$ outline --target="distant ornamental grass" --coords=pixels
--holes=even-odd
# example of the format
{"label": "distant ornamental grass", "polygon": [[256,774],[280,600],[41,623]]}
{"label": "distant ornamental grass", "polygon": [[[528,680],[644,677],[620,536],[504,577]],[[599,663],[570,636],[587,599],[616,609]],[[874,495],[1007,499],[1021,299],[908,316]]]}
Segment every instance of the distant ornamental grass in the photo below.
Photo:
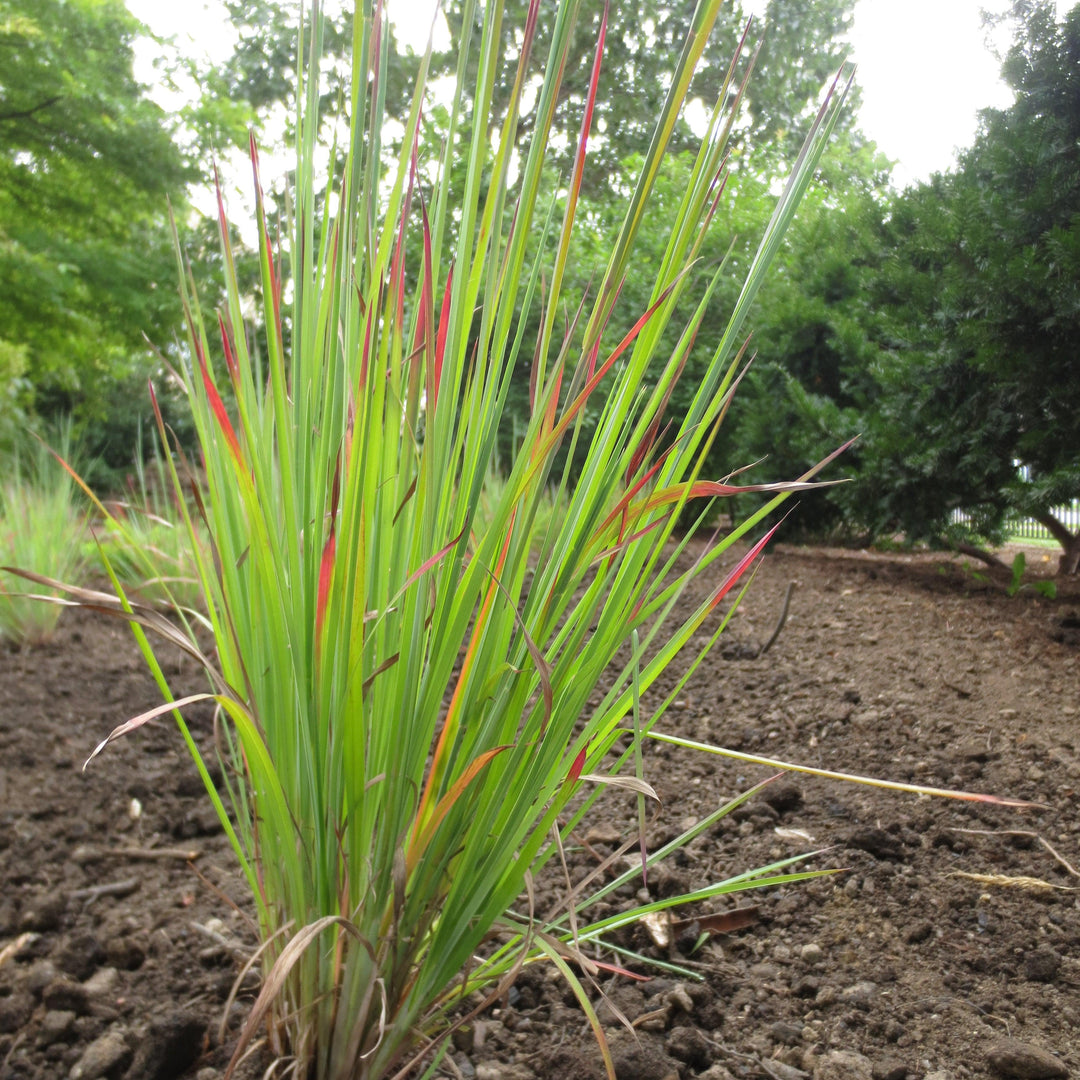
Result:
{"label": "distant ornamental grass", "polygon": [[[700,0],[616,243],[567,331],[555,330],[605,46],[601,22],[571,175],[555,202],[540,204],[539,189],[579,0],[559,2],[551,41],[538,41],[538,0],[517,33],[517,79],[495,138],[488,123],[503,34],[501,2],[485,4],[481,37],[459,41],[456,90],[438,144],[419,138],[429,56],[423,57],[401,145],[389,170],[384,130],[389,44],[384,12],[367,1],[355,15],[349,144],[333,154],[333,190],[316,191],[320,45],[319,3],[302,38],[287,284],[265,220],[253,142],[266,344],[261,367],[250,354],[224,207],[220,223],[229,301],[208,320],[184,277],[190,356],[186,382],[206,468],[202,489],[171,459],[178,507],[203,519],[205,539],[192,545],[216,651],[151,610],[97,594],[74,595],[129,618],[169,703],[119,726],[109,740],[172,710],[246,876],[258,911],[264,985],[241,1035],[241,1047],[264,1028],[287,1076],[333,1080],[400,1076],[438,1061],[450,1029],[504,994],[523,964],[543,958],[563,972],[595,1030],[610,1076],[615,1075],[588,989],[599,972],[619,969],[597,958],[604,936],[652,911],[806,877],[787,860],[622,914],[590,917],[592,905],[707,829],[751,793],[736,797],[670,843],[611,880],[573,882],[558,912],[533,907],[532,874],[560,860],[569,835],[605,784],[652,798],[639,750],[727,621],[708,617],[736,589],[773,531],[766,532],[721,576],[716,561],[828,463],[787,484],[738,486],[701,477],[703,463],[730,401],[744,352],[743,321],[818,161],[851,79],[845,70],[827,93],[688,412],[660,439],[666,406],[724,266],[707,278],[689,324],[672,326],[724,189],[725,145],[746,84],[735,57],[710,117],[661,262],[650,267],[634,259],[634,246],[675,121],[722,0]],[[673,531],[688,505],[743,491],[768,491],[772,499],[682,570],[687,541]],[[503,482],[484,492],[510,384],[521,359],[531,360],[532,416]],[[143,632],[149,627],[168,635],[206,666],[212,691],[173,702]],[[210,697],[217,703],[225,767],[217,789],[181,717],[184,704]],[[654,279],[651,302],[621,339],[606,330],[629,272]],[[642,697],[684,648],[694,653],[672,692],[646,716]],[[575,480],[553,469],[561,447],[581,440],[586,406],[596,427]],[[541,51],[547,51],[519,161],[514,153],[524,93]],[[702,574],[716,578],[706,602],[686,611],[684,588]]]}

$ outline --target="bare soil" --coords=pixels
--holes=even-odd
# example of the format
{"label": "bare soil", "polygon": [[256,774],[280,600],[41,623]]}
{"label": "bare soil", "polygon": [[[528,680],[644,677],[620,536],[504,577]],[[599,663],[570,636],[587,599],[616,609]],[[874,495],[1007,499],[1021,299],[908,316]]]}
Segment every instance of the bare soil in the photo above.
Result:
{"label": "bare soil", "polygon": [[[651,977],[643,982],[604,974],[597,1000],[620,1080],[687,1080],[691,1077],[844,1080],[1080,1075],[1080,598],[1080,587],[1066,583],[1052,602],[1028,590],[1007,598],[1007,579],[944,557],[779,548],[768,558],[715,654],[701,667],[659,727],[696,740],[821,768],[1020,798],[1039,804],[1027,810],[922,797],[795,774],[780,777],[648,879],[651,897],[681,893],[802,851],[823,850],[805,865],[842,871],[822,879],[740,894],[680,913],[685,918],[755,904],[753,926],[705,938],[691,925],[664,947],[639,923],[614,943],[684,969],[679,975],[610,953],[601,958]],[[0,652],[0,1078],[23,1079],[211,1080],[221,1075],[255,988],[250,981],[228,1005],[236,974],[255,944],[232,855],[175,728],[163,720],[116,744],[83,774],[82,761],[114,724],[161,702],[126,627],[77,613],[65,617],[52,643],[29,653]],[[478,1080],[590,1080],[605,1073],[584,1016],[564,983],[538,965],[524,971],[508,997],[458,1036],[440,1075]],[[665,803],[648,831],[653,848],[775,770],[651,743],[645,769]],[[571,875],[583,876],[635,829],[636,802],[624,793],[607,792],[567,853]],[[202,690],[199,673],[178,658],[170,672],[177,694]],[[796,582],[787,623],[772,650],[760,657],[790,582]],[[189,713],[197,740],[210,747],[211,716]],[[636,903],[639,884],[610,899],[610,911]],[[1033,550],[1028,566],[1046,573],[1056,562]],[[540,882],[540,901],[560,885]]]}

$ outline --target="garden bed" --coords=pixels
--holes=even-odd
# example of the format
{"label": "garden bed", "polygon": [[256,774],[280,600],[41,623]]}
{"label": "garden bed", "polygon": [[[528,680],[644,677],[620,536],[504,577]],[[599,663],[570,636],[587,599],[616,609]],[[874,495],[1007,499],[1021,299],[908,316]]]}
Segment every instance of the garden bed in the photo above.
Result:
{"label": "garden bed", "polygon": [[[649,879],[653,895],[688,890],[803,850],[828,848],[808,865],[844,869],[838,875],[732,899],[758,908],[755,925],[699,943],[693,931],[660,948],[642,925],[619,940],[698,976],[661,972],[648,983],[604,976],[603,988],[636,1033],[632,1038],[609,1008],[600,1007],[621,1078],[725,1077],[970,1077],[1080,1073],[1080,876],[1080,815],[1080,589],[1066,584],[1053,602],[1026,591],[1008,599],[1003,585],[955,559],[781,548],[768,558],[716,653],[697,673],[659,728],[705,742],[824,768],[1024,798],[1042,805],[1026,811],[918,797],[794,774],[781,778]],[[228,1005],[237,971],[254,946],[238,873],[223,835],[171,721],[149,726],[113,746],[83,774],[82,761],[116,723],[161,701],[126,627],[85,614],[68,613],[51,643],[30,653],[0,653],[0,1071],[12,1080],[101,1075],[146,1080],[219,1076],[252,996],[250,985]],[[508,998],[457,1035],[444,1075],[522,1080],[602,1077],[601,1058],[571,993],[543,966],[525,970]],[[772,771],[652,743],[644,764],[665,805],[648,830],[653,847]],[[624,793],[605,792],[567,859],[579,877],[635,829],[636,801]],[[177,695],[204,689],[195,667],[177,657],[170,672]],[[760,658],[790,582],[796,582],[787,624],[773,648]],[[212,715],[196,709],[188,714],[200,743],[212,743]],[[538,885],[538,905],[560,889],[557,874]],[[1009,1065],[1007,1046],[1029,1060]]]}

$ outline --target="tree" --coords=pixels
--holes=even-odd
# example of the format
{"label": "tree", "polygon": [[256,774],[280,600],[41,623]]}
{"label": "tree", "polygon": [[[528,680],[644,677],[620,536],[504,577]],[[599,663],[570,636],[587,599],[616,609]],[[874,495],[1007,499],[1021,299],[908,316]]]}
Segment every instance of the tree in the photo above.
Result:
{"label": "tree", "polygon": [[[847,51],[842,42],[852,23],[853,0],[770,0],[763,24],[756,22],[750,32],[748,56],[762,35],[762,45],[733,140],[733,156],[740,168],[769,179],[786,173],[816,111],[823,85],[838,71]],[[584,188],[589,197],[610,198],[625,182],[627,157],[646,153],[675,68],[694,20],[696,0],[622,0],[609,5],[603,71],[596,102],[597,129],[590,141],[590,165]],[[566,74],[555,127],[566,138],[563,151],[552,156],[557,170],[567,174],[589,82],[592,55],[605,5],[604,0],[587,0],[575,29],[576,66]],[[708,110],[715,103],[748,20],[740,4],[732,4],[720,15],[690,93]],[[508,39],[503,79],[494,89],[493,120],[500,118],[510,95],[520,40]],[[677,119],[671,145],[672,155],[695,146],[696,140],[686,114]],[[443,6],[454,37],[461,30],[463,0],[451,0]],[[523,26],[528,0],[509,0],[505,25]],[[552,5],[540,5],[540,40],[549,38]],[[530,63],[537,76],[546,60],[543,50],[535,50]],[[526,142],[534,117],[525,116],[518,137]],[[840,131],[853,125],[854,105],[841,120]],[[436,60],[449,73],[449,57]]]}
{"label": "tree", "polygon": [[[1080,370],[1075,347],[1080,335],[1080,6],[1058,24],[1051,2],[1022,0],[1011,10],[1018,32],[1002,68],[1017,97],[1011,107],[984,111],[976,143],[961,156],[957,173],[938,177],[906,194],[897,204],[890,227],[893,248],[880,284],[880,299],[894,309],[893,328],[881,360],[882,393],[873,421],[877,480],[882,514],[914,538],[967,533],[999,535],[1009,515],[1031,515],[1043,522],[1062,546],[1061,573],[1076,573],[1080,563],[1080,540],[1053,514],[1053,508],[1080,496]],[[954,521],[958,509],[973,515],[967,527]]]}
{"label": "tree", "polygon": [[142,29],[118,0],[0,0],[0,53],[4,71],[0,97],[0,352],[17,405],[47,417],[71,411],[85,429],[98,428],[95,451],[102,451],[101,427],[120,414],[115,405],[119,385],[141,384],[156,362],[143,337],[169,342],[179,318],[167,199],[182,210],[186,184],[199,174],[174,141],[172,124],[132,74],[132,42]]}

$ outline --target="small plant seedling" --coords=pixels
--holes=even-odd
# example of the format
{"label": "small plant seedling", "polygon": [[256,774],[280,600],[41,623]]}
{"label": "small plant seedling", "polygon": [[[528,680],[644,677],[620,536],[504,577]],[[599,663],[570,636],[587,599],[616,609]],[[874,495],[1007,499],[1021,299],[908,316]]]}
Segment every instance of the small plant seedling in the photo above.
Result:
{"label": "small plant seedling", "polygon": [[1018,552],[1013,561],[1011,571],[1011,580],[1006,589],[1007,596],[1013,597],[1025,589],[1030,589],[1047,599],[1056,599],[1057,592],[1055,583],[1047,580],[1040,580],[1026,583],[1022,580],[1026,570],[1026,558],[1023,552]]}

